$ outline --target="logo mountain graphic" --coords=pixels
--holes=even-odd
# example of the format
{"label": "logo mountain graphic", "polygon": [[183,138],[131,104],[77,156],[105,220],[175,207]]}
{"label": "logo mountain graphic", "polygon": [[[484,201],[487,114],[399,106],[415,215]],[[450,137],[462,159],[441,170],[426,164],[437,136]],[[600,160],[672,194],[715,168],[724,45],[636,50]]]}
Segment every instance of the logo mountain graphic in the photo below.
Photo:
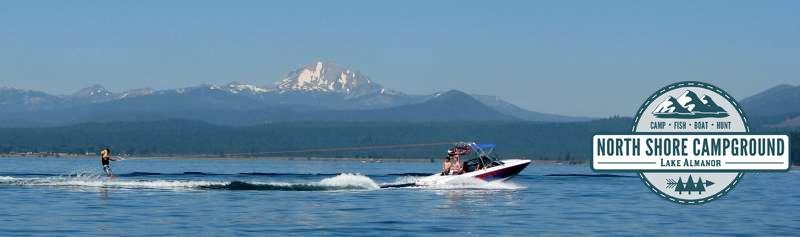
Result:
{"label": "logo mountain graphic", "polygon": [[676,98],[670,96],[660,104],[656,108],[652,113],[658,118],[679,118],[688,119],[711,118],[722,118],[730,116],[725,110],[716,104],[709,96],[705,95],[701,98],[695,93],[690,90],[686,90],[680,97]]}

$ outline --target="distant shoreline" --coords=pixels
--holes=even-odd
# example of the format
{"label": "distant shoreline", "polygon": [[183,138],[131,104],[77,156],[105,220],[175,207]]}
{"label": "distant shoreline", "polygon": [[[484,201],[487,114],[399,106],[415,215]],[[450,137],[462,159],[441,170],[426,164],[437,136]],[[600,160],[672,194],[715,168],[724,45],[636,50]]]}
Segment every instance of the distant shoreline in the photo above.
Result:
{"label": "distant shoreline", "polygon": [[[164,155],[160,156],[120,156],[127,160],[195,160],[199,159],[216,160],[273,160],[296,161],[344,161],[368,163],[439,163],[442,159],[430,158],[370,158],[348,157],[277,157],[273,156],[255,157],[230,157],[206,155],[179,155],[169,156]],[[0,154],[0,159],[7,158],[28,158],[32,159],[43,158],[78,158],[91,159],[100,156],[91,154],[87,155],[73,154],[57,154],[50,153],[46,154]],[[562,165],[581,165],[588,164],[591,160],[536,160],[532,160],[534,165],[539,164]],[[800,169],[800,165],[792,165],[790,170],[795,170]]]}

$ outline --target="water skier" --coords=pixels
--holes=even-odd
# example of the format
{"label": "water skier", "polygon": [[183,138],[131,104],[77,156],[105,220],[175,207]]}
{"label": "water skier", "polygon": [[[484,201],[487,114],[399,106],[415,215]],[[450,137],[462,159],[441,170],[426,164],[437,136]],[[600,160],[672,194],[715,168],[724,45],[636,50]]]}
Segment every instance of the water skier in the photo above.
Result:
{"label": "water skier", "polygon": [[101,159],[101,164],[103,168],[104,171],[109,178],[113,179],[114,177],[113,173],[110,166],[110,161],[117,161],[119,160],[112,157],[111,156],[111,151],[109,148],[105,148],[100,151]]}

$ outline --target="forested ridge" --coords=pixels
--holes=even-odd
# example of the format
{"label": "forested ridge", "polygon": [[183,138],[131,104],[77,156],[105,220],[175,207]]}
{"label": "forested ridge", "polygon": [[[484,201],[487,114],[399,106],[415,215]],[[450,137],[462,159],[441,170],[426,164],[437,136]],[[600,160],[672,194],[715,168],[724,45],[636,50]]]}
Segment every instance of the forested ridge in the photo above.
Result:
{"label": "forested ridge", "polygon": [[[598,133],[623,133],[629,131],[632,121],[628,118],[611,118],[588,122],[556,123],[513,122],[509,121],[403,123],[397,122],[295,122],[275,123],[245,127],[225,127],[197,121],[180,120],[129,122],[90,123],[64,127],[42,128],[0,128],[0,153],[29,152],[92,153],[106,146],[111,147],[117,154],[145,155],[275,156],[319,157],[348,157],[437,158],[443,156],[448,145],[441,145],[384,149],[317,151],[301,152],[310,149],[360,147],[382,145],[419,144],[464,141],[472,141],[497,144],[497,153],[502,156],[523,156],[530,159],[559,160],[588,160],[591,156],[591,137]],[[797,150],[800,145],[800,133],[796,130],[755,129],[757,131],[791,133],[793,163],[800,163]]]}

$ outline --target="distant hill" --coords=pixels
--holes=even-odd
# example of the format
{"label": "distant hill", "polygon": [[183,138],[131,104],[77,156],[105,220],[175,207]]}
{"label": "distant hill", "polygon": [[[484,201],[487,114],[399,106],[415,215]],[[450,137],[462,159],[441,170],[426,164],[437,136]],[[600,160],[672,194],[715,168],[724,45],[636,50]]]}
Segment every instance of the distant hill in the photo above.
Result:
{"label": "distant hill", "polygon": [[742,106],[748,114],[752,114],[760,116],[770,116],[792,114],[800,114],[800,101],[800,86],[780,85],[744,99],[741,102]]}
{"label": "distant hill", "polygon": [[61,98],[43,92],[4,87],[0,87],[0,113],[4,114],[8,114],[16,112],[27,112],[42,109],[47,109],[59,107],[63,102]]}
{"label": "distant hill", "polygon": [[421,103],[405,105],[389,108],[370,110],[330,111],[323,111],[310,113],[299,119],[308,120],[358,121],[383,121],[406,122],[462,121],[507,121],[520,120],[512,116],[501,113],[480,102],[471,96],[461,91],[452,90],[444,93],[438,94],[427,100]]}
{"label": "distant hill", "polygon": [[498,111],[504,114],[509,115],[522,120],[544,122],[577,122],[594,120],[593,118],[564,116],[555,114],[542,113],[523,109],[496,96],[484,95],[475,95],[474,97],[482,103],[489,106],[493,109]]}
{"label": "distant hill", "polygon": [[800,121],[800,92],[800,86],[783,85],[779,85],[747,98],[740,101],[745,111],[751,119],[763,125],[773,127],[796,128],[800,128],[800,124],[796,121]]}

